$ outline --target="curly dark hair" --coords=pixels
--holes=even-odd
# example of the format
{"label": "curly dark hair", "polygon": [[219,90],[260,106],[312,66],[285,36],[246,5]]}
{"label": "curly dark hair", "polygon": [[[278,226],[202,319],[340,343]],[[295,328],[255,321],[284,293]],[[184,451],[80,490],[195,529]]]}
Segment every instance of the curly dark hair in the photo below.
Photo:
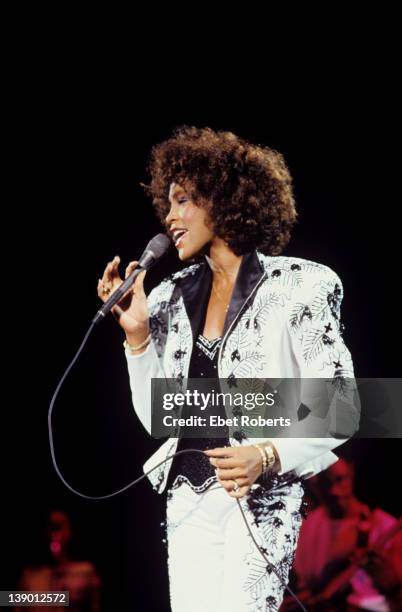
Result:
{"label": "curly dark hair", "polygon": [[151,197],[157,215],[163,225],[170,208],[168,197],[171,181],[183,185],[196,205],[208,208],[208,218],[216,235],[224,240],[237,256],[256,248],[265,254],[276,255],[281,253],[289,241],[291,229],[297,218],[292,187],[292,179],[282,154],[266,146],[255,145],[228,131],[215,131],[208,127],[200,128],[185,125],[175,128],[170,138],[152,148],[148,169],[151,179],[150,185],[142,185]]}

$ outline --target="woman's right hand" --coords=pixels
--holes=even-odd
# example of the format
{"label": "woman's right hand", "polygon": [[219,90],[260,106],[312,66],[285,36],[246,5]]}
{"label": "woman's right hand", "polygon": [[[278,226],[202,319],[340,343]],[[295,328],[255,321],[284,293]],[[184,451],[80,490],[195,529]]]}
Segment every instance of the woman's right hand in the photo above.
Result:
{"label": "woman's right hand", "polygon": [[[128,340],[134,343],[137,339],[140,343],[149,333],[149,314],[146,297],[143,285],[146,269],[138,274],[133,285],[125,294],[119,302],[112,308],[112,312],[119,324],[125,332]],[[99,298],[104,302],[110,297],[123,282],[120,276],[119,271],[120,258],[117,255],[113,260],[107,264],[102,277],[99,281],[97,289]],[[138,265],[138,261],[131,261],[127,267],[125,273],[126,279]]]}

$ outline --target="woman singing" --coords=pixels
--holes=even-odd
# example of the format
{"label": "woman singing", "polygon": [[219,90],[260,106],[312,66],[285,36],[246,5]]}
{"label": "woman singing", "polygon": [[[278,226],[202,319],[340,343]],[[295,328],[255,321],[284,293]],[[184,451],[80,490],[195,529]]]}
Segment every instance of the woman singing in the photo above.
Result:
{"label": "woman singing", "polygon": [[[296,216],[291,177],[281,154],[265,146],[256,146],[230,133],[184,126],[176,129],[171,138],[153,148],[149,167],[151,180],[147,188],[157,213],[173,240],[180,260],[190,265],[166,278],[146,296],[143,289],[144,271],[138,275],[131,292],[112,311],[126,335],[125,349],[134,408],[147,432],[151,432],[151,378],[169,378],[185,389],[187,379],[212,379],[212,388],[218,390],[223,379],[235,387],[241,379],[343,379],[354,376],[351,356],[342,338],[340,306],[343,295],[341,280],[330,268],[315,262],[280,255],[289,240]],[[157,492],[167,491],[167,519],[166,523],[171,607],[174,612],[239,612],[278,611],[296,547],[301,518],[304,479],[326,468],[338,459],[331,451],[344,440],[332,437],[253,437],[237,420],[235,425],[228,424],[215,439],[211,433],[199,438],[171,435],[144,465],[145,472],[180,449],[197,448],[205,453],[184,453],[166,462],[148,475]],[[99,296],[104,302],[121,283],[118,256],[106,268],[97,288]],[[271,565],[267,565],[251,539],[236,500],[238,498],[257,541],[268,556]],[[232,407],[232,417],[248,413],[241,406]],[[304,399],[300,396],[289,409],[296,413]],[[133,260],[126,269],[126,277],[138,262]]]}

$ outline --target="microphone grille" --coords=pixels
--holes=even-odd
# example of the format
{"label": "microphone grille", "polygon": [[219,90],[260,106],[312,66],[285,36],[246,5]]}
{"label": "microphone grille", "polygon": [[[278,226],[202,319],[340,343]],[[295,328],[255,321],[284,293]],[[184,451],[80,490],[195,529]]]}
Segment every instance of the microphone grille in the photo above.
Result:
{"label": "microphone grille", "polygon": [[167,251],[171,244],[171,240],[166,234],[160,233],[153,237],[149,242],[145,250],[149,250],[153,253],[155,258],[158,259],[164,255]]}

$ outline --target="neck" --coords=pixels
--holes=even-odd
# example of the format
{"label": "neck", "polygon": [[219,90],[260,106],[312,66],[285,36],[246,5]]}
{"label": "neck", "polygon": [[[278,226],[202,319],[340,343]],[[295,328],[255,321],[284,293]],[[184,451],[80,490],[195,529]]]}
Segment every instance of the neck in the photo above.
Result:
{"label": "neck", "polygon": [[212,271],[214,283],[220,285],[234,285],[242,260],[242,255],[239,256],[234,254],[233,252],[222,239],[218,238],[210,244],[209,254],[204,255]]}

